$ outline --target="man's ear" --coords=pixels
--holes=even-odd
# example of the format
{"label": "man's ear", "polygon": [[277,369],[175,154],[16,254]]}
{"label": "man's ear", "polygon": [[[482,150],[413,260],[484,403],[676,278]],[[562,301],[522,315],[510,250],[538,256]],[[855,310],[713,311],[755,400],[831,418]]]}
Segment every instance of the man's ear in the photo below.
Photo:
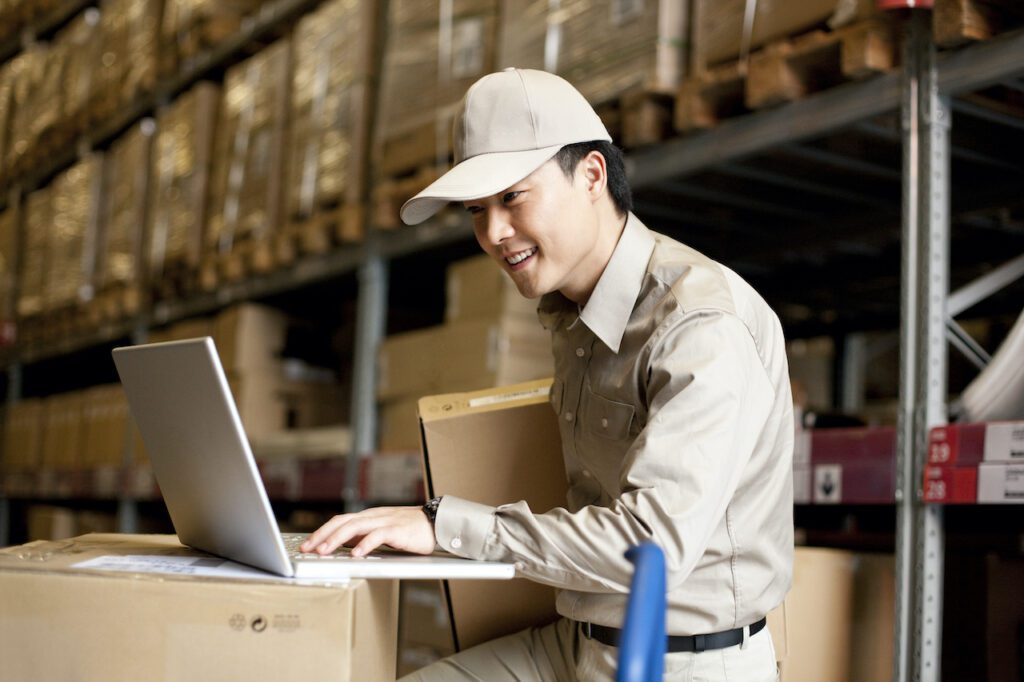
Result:
{"label": "man's ear", "polygon": [[579,168],[585,182],[584,186],[591,201],[597,201],[605,192],[607,185],[607,169],[605,157],[599,152],[595,150],[590,153],[580,161]]}

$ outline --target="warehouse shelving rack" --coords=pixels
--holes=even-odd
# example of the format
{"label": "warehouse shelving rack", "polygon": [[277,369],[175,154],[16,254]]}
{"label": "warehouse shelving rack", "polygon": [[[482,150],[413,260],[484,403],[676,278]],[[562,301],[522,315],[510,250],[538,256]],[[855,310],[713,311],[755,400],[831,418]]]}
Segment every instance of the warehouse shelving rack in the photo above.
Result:
{"label": "warehouse shelving rack", "polygon": [[[1001,83],[1024,89],[1017,80],[1024,75],[1024,30],[936,57],[925,13],[915,10],[909,22],[902,69],[866,81],[842,85],[783,106],[725,121],[713,130],[628,153],[627,162],[640,217],[662,232],[678,232],[679,223],[730,229],[753,240],[753,248],[726,256],[756,261],[760,249],[776,260],[769,246],[782,235],[809,251],[856,252],[859,247],[886,243],[890,235],[873,225],[852,239],[839,228],[894,218],[899,225],[901,336],[901,383],[896,504],[897,613],[895,679],[938,680],[942,615],[943,509],[921,504],[919,491],[928,429],[946,420],[947,312],[953,300],[972,299],[976,289],[993,290],[995,285],[979,281],[949,296],[951,160],[1020,173],[1018,164],[950,142],[952,116],[973,106],[952,101],[953,96]],[[345,273],[356,273],[358,283],[353,414],[354,439],[348,474],[356,473],[359,457],[373,452],[375,427],[374,368],[377,346],[383,334],[390,260],[407,254],[472,238],[465,218],[449,214],[417,227],[389,233],[369,228],[366,243],[299,263],[294,269],[230,286],[208,296],[144,310],[136,321],[101,329],[95,336],[14,355],[7,366],[8,400],[19,398],[22,365],[128,336],[141,341],[149,327],[217,309],[231,303],[298,288]],[[221,50],[96,135],[91,144],[101,144],[205,73],[237,55],[254,36],[264,35],[317,3],[293,1],[270,4],[284,9],[247,25],[249,34]],[[779,221],[814,221],[816,212],[793,209],[789,196],[765,202],[752,196],[729,195],[698,181],[710,172],[834,202],[856,212],[855,219],[829,224],[838,229],[786,229]],[[812,141],[849,132],[899,145],[902,168],[894,168],[865,153],[842,153]],[[826,164],[839,174],[871,179],[858,187],[844,187],[749,161],[779,151],[800,162]],[[728,215],[681,209],[674,202],[680,197],[710,205],[731,201],[747,212]],[[744,217],[767,214],[779,232],[757,241],[758,224],[744,231]],[[29,190],[74,160],[70,156],[24,182]],[[121,528],[130,531],[135,510],[132,499],[121,499]],[[4,544],[9,523],[9,502],[0,496],[0,544]],[[877,183],[898,183],[903,209],[894,216],[887,209],[896,194]],[[341,492],[348,508],[359,507],[358,491],[350,487]],[[898,126],[884,125],[885,117],[898,113]],[[1018,272],[1012,261],[1002,273]],[[746,263],[756,280],[756,264]]]}

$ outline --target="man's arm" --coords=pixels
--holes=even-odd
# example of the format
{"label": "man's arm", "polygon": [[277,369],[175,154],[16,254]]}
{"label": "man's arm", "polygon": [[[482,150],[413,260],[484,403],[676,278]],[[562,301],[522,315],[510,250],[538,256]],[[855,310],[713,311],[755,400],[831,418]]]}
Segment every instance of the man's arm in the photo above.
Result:
{"label": "man's arm", "polygon": [[608,507],[588,506],[574,513],[561,508],[535,515],[524,501],[495,508],[447,495],[441,503],[433,529],[420,508],[382,508],[336,517],[311,536],[308,546],[327,553],[355,538],[360,553],[385,543],[397,548],[426,553],[434,548],[434,537],[442,548],[468,558],[517,562],[518,573],[536,581],[580,591],[627,591],[633,567],[622,556],[628,547],[652,539],[665,550],[670,589],[689,575],[721,520],[770,411],[775,395],[747,329],[735,316],[713,311],[692,313],[666,327],[651,354],[648,390],[649,422],[628,451],[621,468],[620,481],[623,494]]}

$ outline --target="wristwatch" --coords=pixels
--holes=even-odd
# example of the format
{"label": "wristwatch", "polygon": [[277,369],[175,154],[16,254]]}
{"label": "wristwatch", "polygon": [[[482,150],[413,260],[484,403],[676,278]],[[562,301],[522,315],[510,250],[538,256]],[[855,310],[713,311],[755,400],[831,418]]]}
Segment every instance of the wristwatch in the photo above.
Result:
{"label": "wristwatch", "polygon": [[423,505],[423,511],[432,525],[435,523],[436,516],[439,505],[443,497],[434,497]]}

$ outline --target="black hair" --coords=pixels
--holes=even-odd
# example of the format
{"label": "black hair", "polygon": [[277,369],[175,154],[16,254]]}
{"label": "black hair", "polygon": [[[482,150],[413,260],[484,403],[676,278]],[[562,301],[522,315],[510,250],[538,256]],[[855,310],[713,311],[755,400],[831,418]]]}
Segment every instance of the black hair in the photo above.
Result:
{"label": "black hair", "polygon": [[618,147],[608,141],[598,140],[566,145],[557,153],[555,157],[561,169],[568,179],[572,182],[577,167],[581,160],[593,151],[600,152],[605,159],[608,179],[607,188],[618,213],[623,217],[633,209],[632,197],[626,174],[623,153]]}

